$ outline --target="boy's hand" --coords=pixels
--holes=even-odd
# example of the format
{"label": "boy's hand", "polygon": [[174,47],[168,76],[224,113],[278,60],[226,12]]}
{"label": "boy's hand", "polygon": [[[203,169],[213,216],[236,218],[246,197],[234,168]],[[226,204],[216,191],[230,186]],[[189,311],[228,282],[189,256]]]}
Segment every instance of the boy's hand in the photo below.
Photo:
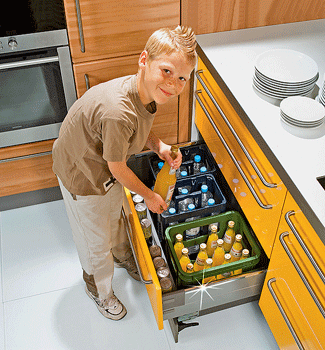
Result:
{"label": "boy's hand", "polygon": [[166,144],[164,144],[160,146],[160,149],[158,155],[161,159],[167,161],[170,166],[174,169],[178,169],[181,165],[182,161],[182,153],[178,149],[177,158],[174,160],[172,159],[170,155],[171,151],[171,146]]}

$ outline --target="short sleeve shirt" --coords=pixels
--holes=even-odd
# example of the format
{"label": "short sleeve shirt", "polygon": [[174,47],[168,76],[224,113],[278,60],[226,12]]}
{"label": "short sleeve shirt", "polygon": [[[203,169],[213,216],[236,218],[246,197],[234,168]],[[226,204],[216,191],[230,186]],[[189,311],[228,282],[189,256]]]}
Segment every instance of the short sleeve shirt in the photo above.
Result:
{"label": "short sleeve shirt", "polygon": [[105,184],[111,177],[107,162],[114,162],[125,161],[133,154],[140,152],[144,147],[153,123],[156,107],[154,101],[147,109],[141,102],[137,89],[137,76],[133,75],[116,79],[94,86],[72,105],[61,126],[58,139],[53,144],[53,171],[57,174],[68,191],[77,195],[102,195],[106,193]]}

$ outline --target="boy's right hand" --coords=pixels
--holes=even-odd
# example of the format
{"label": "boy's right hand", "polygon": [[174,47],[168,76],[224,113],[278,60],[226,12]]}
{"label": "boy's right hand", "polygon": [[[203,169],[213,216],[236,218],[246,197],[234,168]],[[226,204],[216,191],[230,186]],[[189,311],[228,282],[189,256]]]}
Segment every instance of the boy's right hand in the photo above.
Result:
{"label": "boy's right hand", "polygon": [[160,195],[154,192],[152,192],[152,194],[149,198],[145,198],[145,202],[149,210],[154,213],[160,214],[164,211],[167,210],[168,207],[166,203]]}

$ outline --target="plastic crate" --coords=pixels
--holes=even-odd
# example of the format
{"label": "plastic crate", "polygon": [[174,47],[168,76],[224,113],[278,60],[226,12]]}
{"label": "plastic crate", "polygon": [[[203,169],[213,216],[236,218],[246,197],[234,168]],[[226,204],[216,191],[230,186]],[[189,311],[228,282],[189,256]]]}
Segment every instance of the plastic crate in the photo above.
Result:
{"label": "plastic crate", "polygon": [[[188,222],[169,227],[166,231],[166,235],[167,247],[171,263],[175,273],[177,286],[186,286],[202,284],[202,279],[208,277],[216,276],[223,273],[241,269],[245,272],[254,268],[259,262],[261,254],[261,248],[254,238],[243,217],[237,211],[229,211],[219,215],[200,219],[190,222]],[[174,245],[176,240],[175,236],[179,233],[184,235],[185,230],[196,227],[200,227],[204,234],[198,238],[189,240],[183,242],[186,248],[195,244],[206,243],[208,236],[208,226],[212,223],[219,222],[219,229],[218,234],[219,238],[222,238],[227,228],[227,223],[232,219],[235,223],[234,227],[236,234],[241,234],[243,238],[243,248],[249,249],[250,255],[247,259],[237,261],[224,265],[213,267],[209,269],[188,274],[182,270],[174,249]],[[194,259],[190,261],[194,264]]]}
{"label": "plastic crate", "polygon": [[[170,215],[168,210],[157,216],[157,230],[160,240],[164,240],[164,233],[167,227],[176,222],[179,223],[183,222],[190,217],[204,217],[218,214],[225,211],[227,202],[217,183],[215,178],[211,173],[206,175],[200,175],[190,178],[185,178],[177,181],[176,183],[172,200],[175,204],[176,210],[177,210],[179,202],[188,198],[192,199],[196,206],[196,209],[194,209],[189,212],[183,212]],[[201,207],[201,187],[203,184],[207,184],[210,192],[211,192],[215,201],[215,205],[209,206]],[[191,188],[190,193],[185,195],[178,195],[179,189],[186,186]]]}
{"label": "plastic crate", "polygon": [[[188,177],[192,176],[196,176],[198,174],[193,174],[193,170],[194,156],[197,154],[201,156],[202,161],[207,169],[206,174],[214,173],[216,169],[215,166],[215,162],[208,148],[205,144],[197,145],[183,147],[179,147],[182,154],[182,164],[180,169],[187,169]],[[149,157],[149,162],[150,168],[155,179],[158,172],[159,172],[158,163],[163,161],[155,154]]]}

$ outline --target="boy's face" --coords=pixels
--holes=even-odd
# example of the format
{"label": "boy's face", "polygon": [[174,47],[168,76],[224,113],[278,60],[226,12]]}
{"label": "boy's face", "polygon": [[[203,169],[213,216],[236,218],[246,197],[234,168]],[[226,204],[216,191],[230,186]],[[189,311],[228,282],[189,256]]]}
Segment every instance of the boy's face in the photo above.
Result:
{"label": "boy's face", "polygon": [[169,55],[163,54],[152,60],[148,60],[148,55],[146,51],[143,51],[139,60],[139,66],[143,73],[143,84],[138,85],[141,102],[145,105],[154,101],[158,104],[163,104],[167,102],[171,99],[179,95],[183,90],[187,81],[189,81],[191,72],[195,68],[190,64],[188,63],[183,55],[175,52]]}

